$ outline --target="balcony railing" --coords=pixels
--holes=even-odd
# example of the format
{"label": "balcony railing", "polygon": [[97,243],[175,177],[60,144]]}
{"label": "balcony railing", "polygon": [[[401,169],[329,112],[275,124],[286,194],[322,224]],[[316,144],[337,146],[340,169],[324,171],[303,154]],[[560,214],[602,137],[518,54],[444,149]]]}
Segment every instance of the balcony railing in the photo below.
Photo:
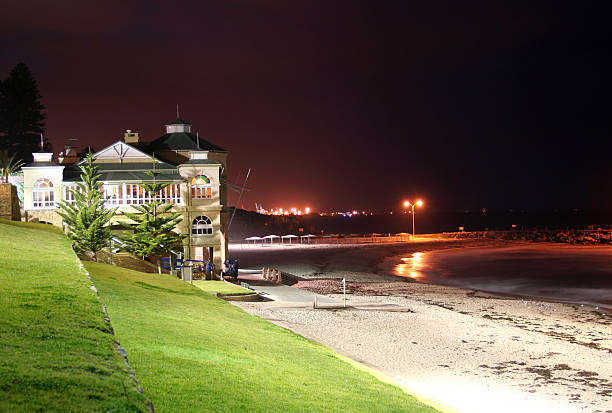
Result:
{"label": "balcony railing", "polygon": [[[168,204],[182,205],[180,184],[171,184],[155,194],[145,190],[136,184],[105,184],[102,187],[101,197],[108,198],[106,205],[108,207],[140,205],[154,201],[159,201]],[[75,199],[71,190],[76,190],[79,188],[75,185],[64,187],[64,200],[70,203],[74,203]]]}

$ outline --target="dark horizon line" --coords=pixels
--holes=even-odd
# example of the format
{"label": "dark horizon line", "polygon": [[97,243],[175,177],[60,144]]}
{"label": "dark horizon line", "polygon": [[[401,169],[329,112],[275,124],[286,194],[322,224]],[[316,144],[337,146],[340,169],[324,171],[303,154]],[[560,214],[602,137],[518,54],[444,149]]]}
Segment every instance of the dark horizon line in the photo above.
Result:
{"label": "dark horizon line", "polygon": [[[478,209],[457,210],[443,209],[432,209],[419,211],[416,215],[429,214],[433,213],[438,214],[532,214],[586,214],[612,214],[612,209],[576,208],[543,208],[516,208],[498,209],[500,208],[482,210]],[[374,210],[366,211],[369,217],[372,212],[372,216],[391,215],[391,212],[396,215],[404,215],[404,209],[395,209],[393,210],[387,210],[383,212]],[[350,212],[357,209],[337,209],[333,211],[326,210],[316,211],[312,211],[308,214],[303,214],[299,216],[317,215],[324,213],[328,214],[335,213],[341,213]],[[258,213],[258,211],[241,208],[234,205],[229,205],[229,208],[235,208],[247,212]],[[283,215],[261,214],[259,215],[278,216],[298,216],[293,214]],[[361,211],[355,215],[366,216]],[[408,212],[406,215],[410,215]]]}

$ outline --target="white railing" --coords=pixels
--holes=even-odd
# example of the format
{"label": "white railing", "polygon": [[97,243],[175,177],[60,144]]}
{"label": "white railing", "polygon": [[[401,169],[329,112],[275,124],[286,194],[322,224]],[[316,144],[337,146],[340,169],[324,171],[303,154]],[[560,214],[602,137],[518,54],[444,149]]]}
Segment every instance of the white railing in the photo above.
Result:
{"label": "white railing", "polygon": [[[182,205],[181,197],[180,184],[171,184],[154,195],[150,192],[145,190],[136,184],[106,184],[102,186],[102,196],[108,199],[106,203],[106,207],[140,205],[154,201],[159,201],[166,203]],[[75,185],[64,187],[64,200],[73,204],[75,200],[71,190],[75,190],[79,187]]]}

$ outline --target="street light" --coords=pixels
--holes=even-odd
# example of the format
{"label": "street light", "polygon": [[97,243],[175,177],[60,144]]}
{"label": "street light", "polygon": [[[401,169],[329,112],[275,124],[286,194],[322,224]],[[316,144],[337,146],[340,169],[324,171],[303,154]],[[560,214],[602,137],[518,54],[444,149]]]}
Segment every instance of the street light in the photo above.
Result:
{"label": "street light", "polygon": [[422,200],[418,200],[414,203],[413,203],[409,201],[404,201],[404,204],[403,204],[405,208],[411,207],[412,221],[412,232],[413,238],[415,235],[415,205],[419,207],[423,206],[423,202]]}

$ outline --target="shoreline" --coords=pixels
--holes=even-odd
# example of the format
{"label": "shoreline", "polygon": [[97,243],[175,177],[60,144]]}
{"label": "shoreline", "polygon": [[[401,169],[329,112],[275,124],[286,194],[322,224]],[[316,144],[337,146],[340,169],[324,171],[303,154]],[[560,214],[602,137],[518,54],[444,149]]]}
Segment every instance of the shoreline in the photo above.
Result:
{"label": "shoreline", "polygon": [[[612,313],[612,304],[593,300],[571,298],[525,292],[511,292],[489,288],[440,282],[440,280],[424,281],[406,276],[401,276],[393,273],[393,268],[402,262],[402,257],[420,252],[436,255],[450,253],[454,251],[522,247],[549,247],[562,250],[585,250],[592,251],[610,250],[610,246],[578,246],[518,240],[507,240],[423,238],[413,242],[401,242],[369,244],[336,244],[250,245],[246,247],[234,244],[231,253],[239,255],[244,254],[267,257],[259,265],[278,269],[296,279],[339,279],[346,278],[347,282],[353,281],[364,282],[414,282],[431,285],[438,285],[459,288],[521,299],[530,299],[547,302],[589,306],[595,309]],[[249,261],[246,267],[253,267]],[[287,260],[281,260],[285,256],[289,256]],[[245,267],[241,259],[241,268]]]}
{"label": "shoreline", "polygon": [[[599,311],[608,314],[612,317],[612,308],[598,303],[564,301],[561,299],[556,299],[549,297],[542,297],[534,295],[516,294],[492,291],[481,289],[466,288],[437,283],[429,283],[416,280],[399,280],[395,282],[400,282],[409,284],[414,283],[423,285],[427,285],[435,287],[444,287],[456,289],[468,293],[479,293],[490,296],[494,296],[500,298],[529,301],[552,304],[562,304],[576,307],[584,307],[593,311]],[[307,284],[293,285],[297,288],[307,289],[307,290],[328,295],[330,293],[321,292],[315,288],[310,288],[306,287]],[[315,281],[342,281],[337,278],[318,278],[311,280],[306,280],[304,282]],[[385,291],[381,291],[374,295],[386,296],[396,296],[393,294],[379,294]],[[375,284],[378,282],[372,281],[363,281],[364,284]],[[351,293],[351,295],[359,296],[360,294]],[[350,283],[347,282],[347,291]],[[296,284],[299,284],[304,281],[300,281]],[[355,285],[361,282],[354,282]],[[335,293],[340,295],[340,292]],[[398,276],[399,279],[403,278]]]}

